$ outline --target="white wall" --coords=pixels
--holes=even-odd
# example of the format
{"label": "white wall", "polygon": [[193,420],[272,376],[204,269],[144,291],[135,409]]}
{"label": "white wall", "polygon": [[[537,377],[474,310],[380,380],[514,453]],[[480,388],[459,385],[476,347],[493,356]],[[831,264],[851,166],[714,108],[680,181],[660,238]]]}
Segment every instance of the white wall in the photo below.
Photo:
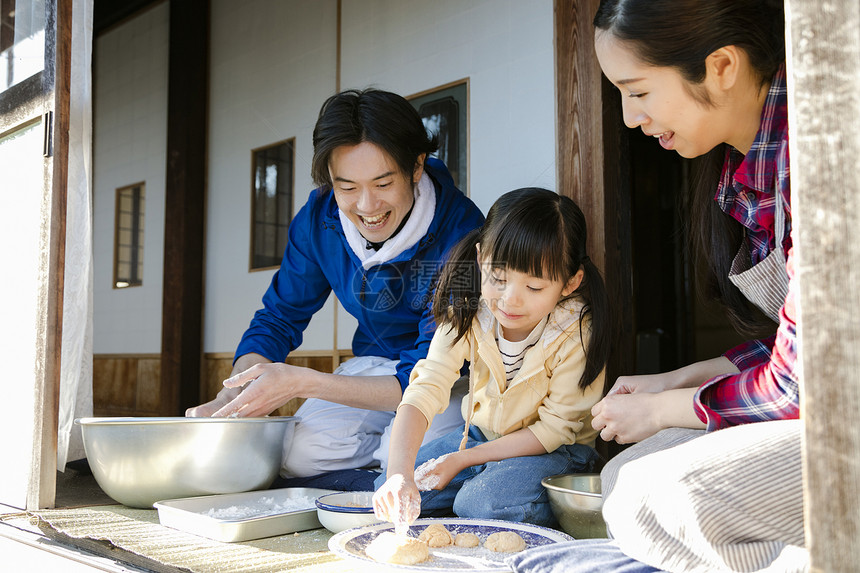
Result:
{"label": "white wall", "polygon": [[[251,150],[294,136],[296,145],[294,212],[303,205],[313,187],[310,175],[312,152],[312,131],[322,102],[336,90],[336,0],[301,0],[236,2],[232,0],[212,0],[211,10],[208,186],[204,336],[204,352],[233,352],[255,311],[261,307],[261,299],[271,279],[272,271],[249,272],[251,181]],[[314,318],[305,334],[303,349],[329,349],[333,348],[332,327],[332,298]]]}
{"label": "white wall", "polygon": [[[94,353],[158,353],[161,349],[161,332],[167,99],[168,49],[168,3],[163,3],[97,38],[94,55],[94,188],[93,211],[94,276]],[[143,286],[121,289],[113,289],[113,262],[115,189],[142,181],[146,184],[145,204]]]}

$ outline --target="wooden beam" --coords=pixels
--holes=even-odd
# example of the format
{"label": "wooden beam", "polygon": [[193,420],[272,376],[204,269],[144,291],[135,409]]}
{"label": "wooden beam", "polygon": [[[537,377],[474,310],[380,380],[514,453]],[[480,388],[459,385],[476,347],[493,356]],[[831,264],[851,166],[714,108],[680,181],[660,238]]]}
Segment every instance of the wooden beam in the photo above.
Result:
{"label": "wooden beam", "polygon": [[138,16],[143,12],[163,2],[165,0],[93,0],[93,35],[98,36],[115,27],[129,20]]}
{"label": "wooden beam", "polygon": [[824,10],[820,4],[803,0],[786,0],[786,16],[792,204],[796,268],[799,284],[798,335],[802,417],[805,421],[804,484],[806,539],[813,571],[843,572],[856,571],[860,558],[860,408],[860,198],[860,38],[860,4],[855,0],[832,0]]}
{"label": "wooden beam", "polygon": [[180,2],[170,2],[169,69],[167,147],[162,319],[162,359],[161,408],[163,415],[183,415],[185,408],[198,404],[202,354],[203,279],[206,163],[206,133],[208,86],[208,46],[209,0],[187,0]]}

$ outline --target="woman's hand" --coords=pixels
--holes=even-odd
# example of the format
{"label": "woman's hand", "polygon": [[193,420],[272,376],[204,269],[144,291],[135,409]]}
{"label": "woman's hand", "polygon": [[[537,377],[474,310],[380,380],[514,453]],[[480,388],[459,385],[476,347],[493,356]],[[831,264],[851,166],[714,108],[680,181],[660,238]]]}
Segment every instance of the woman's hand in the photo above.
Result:
{"label": "woman's hand", "polygon": [[601,438],[606,441],[614,440],[620,443],[629,443],[641,441],[664,429],[671,427],[704,428],[704,423],[696,416],[693,404],[696,388],[679,388],[660,392],[617,393],[607,396],[592,408],[592,427],[600,432]]}
{"label": "woman's hand", "polygon": [[619,377],[605,397],[592,408],[592,427],[600,432],[601,438],[606,441],[614,440],[620,443],[638,442],[666,428],[673,427],[703,428],[705,424],[696,417],[693,402],[696,390],[702,384],[717,375],[738,372],[737,367],[724,356],[713,359],[697,362],[667,373]]}
{"label": "woman's hand", "polygon": [[721,356],[716,358],[694,363],[669,372],[645,375],[625,376],[619,377],[607,395],[618,394],[628,394],[648,392],[653,393],[682,388],[697,388],[709,379],[722,374],[739,372],[737,367],[725,357]]}
{"label": "woman's hand", "polygon": [[599,431],[602,439],[608,441],[615,440],[619,443],[630,443],[640,441],[655,434],[662,429],[659,423],[659,400],[654,399],[659,393],[675,388],[682,381],[677,371],[648,375],[620,376],[605,397],[592,408],[592,427]]}
{"label": "woman's hand", "polygon": [[674,387],[677,382],[674,378],[672,372],[659,374],[628,376],[620,376],[606,395],[619,394],[648,393],[660,392]]}
{"label": "woman's hand", "polygon": [[661,429],[656,420],[656,411],[655,392],[632,393],[618,392],[608,395],[594,406],[591,411],[593,416],[592,427],[600,432],[601,439],[608,441],[615,440],[619,443],[628,443],[640,441],[655,434]]}
{"label": "woman's hand", "polygon": [[408,525],[414,522],[420,514],[421,500],[420,494],[412,477],[401,474],[392,474],[373,496],[373,504],[374,512],[377,518],[394,523],[396,525]]}
{"label": "woman's hand", "polygon": [[634,394],[640,392],[663,392],[680,388],[697,388],[713,377],[738,371],[737,367],[725,356],[692,363],[672,371],[659,374],[641,374],[637,376],[619,376],[606,395],[617,394]]}

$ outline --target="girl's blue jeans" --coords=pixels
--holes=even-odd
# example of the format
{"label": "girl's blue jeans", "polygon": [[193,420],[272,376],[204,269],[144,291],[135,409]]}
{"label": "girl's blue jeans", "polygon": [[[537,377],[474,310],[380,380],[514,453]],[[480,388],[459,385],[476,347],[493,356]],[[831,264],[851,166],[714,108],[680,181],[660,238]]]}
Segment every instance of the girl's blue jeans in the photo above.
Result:
{"label": "girl's blue jeans", "polygon": [[[596,451],[591,447],[579,444],[558,447],[554,452],[535,456],[514,457],[467,468],[456,475],[444,489],[422,492],[422,515],[437,514],[441,510],[452,510],[457,516],[466,518],[498,519],[552,527],[558,524],[552,513],[546,491],[540,481],[545,477],[557,474],[591,472],[598,458]],[[457,430],[426,444],[419,449],[416,460],[416,467],[427,461],[458,450],[463,433]],[[480,430],[471,425],[466,449],[487,441]],[[386,479],[384,473],[375,480],[375,489],[379,489]]]}

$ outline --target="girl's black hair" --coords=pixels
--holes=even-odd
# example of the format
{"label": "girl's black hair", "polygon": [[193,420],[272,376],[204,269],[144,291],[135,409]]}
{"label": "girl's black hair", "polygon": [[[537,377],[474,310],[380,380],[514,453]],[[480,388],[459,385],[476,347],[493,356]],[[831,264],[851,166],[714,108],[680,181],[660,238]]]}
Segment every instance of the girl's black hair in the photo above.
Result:
{"label": "girl's black hair", "polygon": [[[707,56],[721,47],[733,45],[745,51],[763,89],[770,84],[785,59],[783,0],[602,0],[593,21],[595,28],[626,42],[645,63],[656,66],[676,68],[682,76],[694,86],[705,80]],[[690,234],[694,253],[707,273],[702,290],[706,297],[719,299],[735,329],[744,334],[760,334],[774,325],[757,311],[728,278],[733,258],[741,244],[744,233],[740,223],[724,213],[713,199],[727,154],[728,144],[722,143],[694,161],[695,177],[688,201],[690,212]],[[702,92],[691,91],[693,96],[702,99]]]}
{"label": "girl's black hair", "polygon": [[480,243],[481,257],[496,266],[551,280],[567,281],[582,268],[585,276],[572,296],[579,295],[585,302],[580,318],[580,334],[584,319],[590,318],[591,334],[586,350],[586,365],[578,385],[584,389],[596,379],[605,366],[609,350],[609,304],[604,283],[599,271],[587,255],[586,244],[587,229],[584,214],[572,199],[542,188],[524,188],[505,193],[493,204],[482,227],[469,233],[452,248],[440,276],[433,300],[434,316],[439,326],[448,325],[457,333],[455,341],[461,339],[468,331],[476,314],[481,290],[481,272],[477,258],[476,245]]}
{"label": "girl's black hair", "polygon": [[428,134],[420,116],[413,106],[402,96],[373,88],[364,90],[347,90],[329,97],[322,106],[313,133],[314,154],[312,159],[311,174],[315,184],[329,190],[332,186],[329,170],[329,160],[334,149],[341,146],[352,146],[367,142],[375,144],[391,156],[403,174],[410,178],[421,154],[431,155],[438,147],[438,136]]}

